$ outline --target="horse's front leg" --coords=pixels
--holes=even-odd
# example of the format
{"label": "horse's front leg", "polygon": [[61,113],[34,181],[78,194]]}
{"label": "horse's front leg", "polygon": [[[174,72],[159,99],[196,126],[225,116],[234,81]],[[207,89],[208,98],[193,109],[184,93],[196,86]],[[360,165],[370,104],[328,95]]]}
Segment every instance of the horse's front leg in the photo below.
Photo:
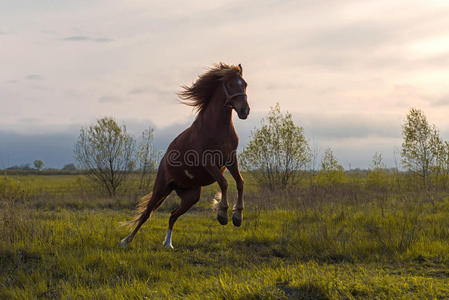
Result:
{"label": "horse's front leg", "polygon": [[221,191],[221,199],[217,204],[217,218],[221,225],[226,225],[228,222],[227,210],[229,206],[227,200],[227,190],[228,184],[219,167],[213,166],[207,166],[209,167],[205,167],[205,168],[214,180],[216,180],[220,187]]}
{"label": "horse's front leg", "polygon": [[227,164],[227,167],[233,177],[235,181],[238,192],[238,198],[236,203],[233,208],[233,214],[232,219],[234,226],[238,227],[241,225],[243,217],[243,210],[244,206],[243,197],[244,181],[239,171],[238,162],[237,157],[235,153],[233,153],[233,158],[229,164]]}

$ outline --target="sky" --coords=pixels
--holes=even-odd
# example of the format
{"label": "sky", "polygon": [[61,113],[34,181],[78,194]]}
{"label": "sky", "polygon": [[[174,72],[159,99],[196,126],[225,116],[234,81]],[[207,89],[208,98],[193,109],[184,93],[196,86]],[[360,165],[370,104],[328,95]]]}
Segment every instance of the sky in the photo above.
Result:
{"label": "sky", "polygon": [[251,131],[277,101],[283,111],[289,111],[298,125],[302,126],[311,146],[319,153],[330,147],[344,168],[368,168],[375,152],[382,153],[389,167],[400,161],[401,126],[409,109],[413,107],[422,109],[429,120],[439,128],[444,139],[449,139],[449,87],[449,1],[387,1],[323,0],[187,1],[18,0],[12,1],[0,0],[0,168],[42,159],[48,167],[59,167],[74,161],[72,150],[81,126],[87,126],[103,116],[111,116],[127,126],[136,135],[148,126],[155,128],[155,144],[161,150],[195,118],[192,109],[179,103],[176,93],[182,84],[189,84],[216,62],[242,64],[245,79],[248,83],[248,98],[252,113],[246,121],[234,119],[240,138],[240,150],[248,143]]}

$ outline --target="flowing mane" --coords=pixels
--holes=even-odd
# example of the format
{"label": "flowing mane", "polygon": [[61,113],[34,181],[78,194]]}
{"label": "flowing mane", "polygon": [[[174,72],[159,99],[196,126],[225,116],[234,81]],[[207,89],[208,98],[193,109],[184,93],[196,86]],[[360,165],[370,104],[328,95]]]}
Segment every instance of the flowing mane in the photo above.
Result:
{"label": "flowing mane", "polygon": [[197,80],[190,86],[185,85],[181,86],[182,91],[177,94],[182,99],[181,103],[194,107],[199,112],[203,111],[206,107],[214,92],[218,84],[227,79],[237,75],[241,75],[241,70],[238,66],[232,65],[228,65],[223,63],[219,63],[205,73],[199,76]]}

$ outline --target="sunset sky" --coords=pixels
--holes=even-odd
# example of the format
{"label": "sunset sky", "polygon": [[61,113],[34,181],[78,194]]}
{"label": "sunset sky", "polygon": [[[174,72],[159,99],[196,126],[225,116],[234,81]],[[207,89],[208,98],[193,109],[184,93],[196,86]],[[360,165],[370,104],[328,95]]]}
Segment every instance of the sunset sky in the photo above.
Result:
{"label": "sunset sky", "polygon": [[247,1],[48,1],[0,0],[0,168],[41,159],[49,166],[58,167],[73,161],[71,152],[81,125],[87,125],[104,116],[112,116],[124,123],[136,134],[149,125],[156,128],[156,144],[163,150],[172,138],[192,122],[194,114],[190,107],[179,104],[176,95],[180,85],[189,84],[200,74],[219,61],[243,66],[251,112],[247,121],[234,119],[244,148],[251,130],[277,101],[283,109],[292,113],[297,124],[303,126],[311,145],[322,153],[330,146],[345,168],[354,167],[368,168],[374,152],[382,152],[389,166],[393,166],[394,152],[399,153],[401,142],[401,124],[411,106],[424,110],[430,122],[437,125],[443,138],[449,139],[449,1],[349,1],[281,1],[269,0]]}

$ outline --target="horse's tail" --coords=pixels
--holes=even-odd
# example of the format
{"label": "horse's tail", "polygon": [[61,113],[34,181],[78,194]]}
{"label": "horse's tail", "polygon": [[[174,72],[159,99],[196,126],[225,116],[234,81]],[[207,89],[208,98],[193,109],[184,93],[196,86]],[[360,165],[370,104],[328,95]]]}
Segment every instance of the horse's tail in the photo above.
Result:
{"label": "horse's tail", "polygon": [[123,222],[122,225],[132,227],[130,226],[134,226],[140,222],[140,221],[145,220],[149,217],[150,217],[156,205],[156,201],[151,202],[152,198],[152,193],[150,193],[140,198],[140,202],[138,203],[137,210],[138,211],[135,217],[131,221]]}

